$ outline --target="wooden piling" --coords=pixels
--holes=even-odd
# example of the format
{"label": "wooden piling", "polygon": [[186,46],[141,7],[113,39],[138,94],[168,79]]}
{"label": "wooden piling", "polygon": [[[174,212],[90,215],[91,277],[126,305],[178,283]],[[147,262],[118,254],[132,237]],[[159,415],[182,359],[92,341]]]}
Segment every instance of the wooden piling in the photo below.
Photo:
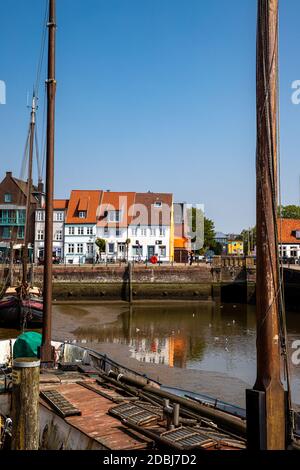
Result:
{"label": "wooden piling", "polygon": [[129,262],[128,265],[128,287],[129,291],[128,300],[131,305],[132,302],[132,273],[133,269],[132,262]]}
{"label": "wooden piling", "polygon": [[39,388],[40,366],[40,361],[35,358],[19,358],[14,360],[12,378],[13,376],[12,403],[12,450],[39,450]]}

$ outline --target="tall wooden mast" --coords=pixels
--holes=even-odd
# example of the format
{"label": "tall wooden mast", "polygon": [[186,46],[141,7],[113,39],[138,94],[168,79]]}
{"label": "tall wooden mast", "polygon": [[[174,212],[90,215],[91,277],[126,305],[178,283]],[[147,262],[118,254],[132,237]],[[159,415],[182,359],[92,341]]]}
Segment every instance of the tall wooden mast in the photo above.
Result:
{"label": "tall wooden mast", "polygon": [[22,284],[25,289],[27,285],[27,271],[28,261],[29,257],[28,248],[30,238],[30,234],[31,220],[30,222],[31,214],[31,199],[33,182],[32,179],[33,155],[34,141],[35,134],[36,114],[36,99],[34,95],[33,95],[31,111],[31,117],[29,135],[29,152],[28,173],[27,190],[26,213],[26,219],[24,239],[23,260],[23,267]]}
{"label": "tall wooden mast", "polygon": [[49,31],[48,48],[48,68],[47,91],[47,141],[46,164],[46,199],[45,222],[45,240],[44,263],[44,288],[43,299],[44,303],[43,322],[43,334],[41,350],[41,363],[44,367],[51,366],[53,362],[53,351],[51,347],[52,319],[52,268],[53,246],[53,206],[54,184],[54,147],[55,125],[55,102],[56,88],[55,69],[56,37],[56,4],[55,0],[49,0],[49,21],[47,26]]}
{"label": "tall wooden mast", "polygon": [[286,444],[286,427],[285,394],[281,379],[281,362],[279,316],[280,289],[278,263],[277,227],[277,139],[278,111],[277,107],[278,93],[278,0],[258,0],[257,53],[257,155],[256,160],[257,188],[257,272],[256,293],[257,303],[256,307],[257,315],[257,378],[253,391],[247,391],[247,405],[248,439],[249,448],[276,450],[284,449]]}

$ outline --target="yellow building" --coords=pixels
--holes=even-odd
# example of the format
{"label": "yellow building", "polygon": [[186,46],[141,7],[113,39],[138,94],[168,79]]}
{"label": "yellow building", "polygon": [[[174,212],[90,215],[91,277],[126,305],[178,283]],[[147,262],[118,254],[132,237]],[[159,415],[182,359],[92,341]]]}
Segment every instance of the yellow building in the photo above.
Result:
{"label": "yellow building", "polygon": [[244,254],[244,245],[243,241],[239,240],[229,240],[228,243],[228,255],[232,255],[243,256]]}

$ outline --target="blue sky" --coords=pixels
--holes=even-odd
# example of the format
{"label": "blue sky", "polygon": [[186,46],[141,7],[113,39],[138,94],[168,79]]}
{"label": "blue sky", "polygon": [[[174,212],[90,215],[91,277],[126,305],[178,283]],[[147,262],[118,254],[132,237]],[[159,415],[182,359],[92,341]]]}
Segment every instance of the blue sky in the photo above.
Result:
{"label": "blue sky", "polygon": [[[72,0],[57,0],[57,71],[56,168],[56,197],[66,197],[72,188],[174,192],[175,200],[205,204],[207,216],[214,219],[217,230],[236,232],[255,223],[255,60],[256,0]],[[28,126],[27,91],[31,92],[36,75],[46,0],[1,0],[0,57],[0,80],[5,80],[7,87],[7,104],[0,107],[0,140],[1,174],[10,169],[19,176]],[[300,78],[300,56],[298,51],[300,42],[300,2],[296,0],[283,0],[280,9],[281,158],[283,203],[297,203],[299,199],[299,139],[300,107],[291,103],[291,83]],[[39,142],[42,147],[43,83],[40,88],[39,129]],[[41,78],[45,79],[45,67]]]}

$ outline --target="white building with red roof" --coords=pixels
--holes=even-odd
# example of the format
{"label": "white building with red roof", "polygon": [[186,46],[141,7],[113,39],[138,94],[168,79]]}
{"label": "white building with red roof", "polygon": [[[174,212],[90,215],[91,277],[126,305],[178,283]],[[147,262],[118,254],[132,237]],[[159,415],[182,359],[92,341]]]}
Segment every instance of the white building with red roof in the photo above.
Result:
{"label": "white building with red roof", "polygon": [[[53,201],[53,257],[55,261],[60,262],[64,261],[64,228],[66,215],[69,201],[64,199],[57,199]],[[34,253],[35,263],[43,262],[44,256],[45,223],[45,207],[35,210],[35,232]]]}

